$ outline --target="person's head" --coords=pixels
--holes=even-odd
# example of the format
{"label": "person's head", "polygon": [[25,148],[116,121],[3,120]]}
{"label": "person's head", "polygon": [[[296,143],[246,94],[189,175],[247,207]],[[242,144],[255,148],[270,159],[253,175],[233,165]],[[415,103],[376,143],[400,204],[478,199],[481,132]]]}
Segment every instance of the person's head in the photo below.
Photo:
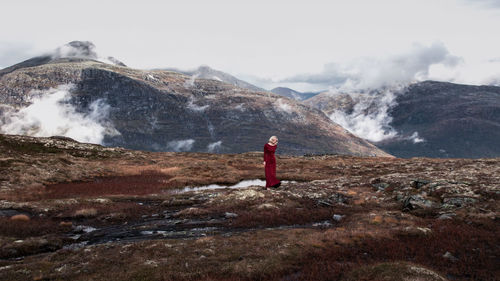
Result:
{"label": "person's head", "polygon": [[269,143],[276,144],[278,143],[278,138],[275,136],[271,136],[269,140]]}

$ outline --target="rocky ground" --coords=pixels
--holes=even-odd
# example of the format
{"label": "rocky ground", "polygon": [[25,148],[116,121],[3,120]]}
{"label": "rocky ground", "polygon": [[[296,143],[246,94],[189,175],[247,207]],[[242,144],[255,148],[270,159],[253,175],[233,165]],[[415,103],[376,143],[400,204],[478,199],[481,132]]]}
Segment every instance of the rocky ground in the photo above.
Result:
{"label": "rocky ground", "polygon": [[183,188],[212,184],[231,185],[244,180],[263,179],[262,154],[258,152],[238,154],[174,153],[152,153],[78,143],[64,138],[35,138],[1,135],[0,143],[0,280],[499,280],[499,231],[500,159],[363,158],[331,155],[294,157],[278,156],[278,177],[288,181],[277,189],[266,190],[258,186],[200,190],[187,190]]}

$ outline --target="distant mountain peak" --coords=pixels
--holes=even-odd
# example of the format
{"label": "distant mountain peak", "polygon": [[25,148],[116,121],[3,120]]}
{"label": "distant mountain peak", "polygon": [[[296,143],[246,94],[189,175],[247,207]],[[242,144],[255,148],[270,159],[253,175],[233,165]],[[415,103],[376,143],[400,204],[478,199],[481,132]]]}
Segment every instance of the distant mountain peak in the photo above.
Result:
{"label": "distant mountain peak", "polygon": [[262,92],[267,91],[252,84],[237,78],[232,75],[222,71],[214,69],[207,65],[202,65],[194,70],[182,70],[174,68],[165,68],[162,70],[167,70],[177,72],[191,76],[195,79],[208,79],[215,80],[233,85],[242,88],[248,89],[254,91]]}
{"label": "distant mountain peak", "polygon": [[92,42],[88,41],[72,41],[56,49],[52,55],[53,59],[73,57],[78,58],[98,59],[98,55],[95,51],[95,46]]}
{"label": "distant mountain peak", "polygon": [[276,87],[271,90],[271,92],[276,94],[290,98],[299,101],[303,101],[312,97],[322,92],[308,92],[302,93],[304,92],[299,92],[290,88],[284,87]]}
{"label": "distant mountain peak", "polygon": [[33,67],[45,64],[60,62],[61,60],[65,61],[70,60],[70,61],[77,60],[92,60],[108,64],[126,67],[124,63],[115,58],[110,56],[106,57],[102,57],[95,51],[96,47],[91,41],[72,41],[60,47],[59,47],[52,52],[41,55],[0,70],[0,77],[3,75],[21,68]]}
{"label": "distant mountain peak", "polygon": [[110,56],[106,57],[102,57],[95,51],[96,47],[92,42],[88,41],[72,41],[56,49],[51,55],[52,59],[70,58],[74,58],[87,59],[94,60],[110,64],[113,64],[121,66],[126,66],[124,63],[115,58]]}

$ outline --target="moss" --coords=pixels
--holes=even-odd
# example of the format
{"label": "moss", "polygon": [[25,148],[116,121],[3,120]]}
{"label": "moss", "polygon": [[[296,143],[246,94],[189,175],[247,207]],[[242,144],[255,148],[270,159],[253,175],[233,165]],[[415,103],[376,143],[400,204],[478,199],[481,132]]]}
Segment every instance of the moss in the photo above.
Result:
{"label": "moss", "polygon": [[4,137],[0,137],[0,143],[5,149],[12,150],[22,153],[61,153],[62,151],[63,150],[57,148],[44,146],[43,144],[39,143],[25,142],[15,141],[9,140]]}
{"label": "moss", "polygon": [[0,135],[0,147],[2,147],[6,150],[10,150],[16,152],[26,154],[59,154],[66,153],[72,156],[82,158],[86,158],[90,160],[97,160],[107,158],[115,157],[120,155],[120,152],[101,150],[97,148],[80,149],[72,148],[62,148],[51,146],[47,146],[42,143],[27,141],[23,141],[12,139],[7,138],[4,136]]}

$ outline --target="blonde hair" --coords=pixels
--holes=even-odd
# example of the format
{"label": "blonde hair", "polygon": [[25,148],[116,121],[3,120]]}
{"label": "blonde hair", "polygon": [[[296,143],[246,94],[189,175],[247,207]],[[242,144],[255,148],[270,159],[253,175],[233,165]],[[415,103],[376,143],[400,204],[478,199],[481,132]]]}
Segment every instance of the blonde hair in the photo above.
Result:
{"label": "blonde hair", "polygon": [[269,142],[273,141],[271,140],[273,139],[277,139],[277,137],[276,136],[272,136],[269,138]]}

